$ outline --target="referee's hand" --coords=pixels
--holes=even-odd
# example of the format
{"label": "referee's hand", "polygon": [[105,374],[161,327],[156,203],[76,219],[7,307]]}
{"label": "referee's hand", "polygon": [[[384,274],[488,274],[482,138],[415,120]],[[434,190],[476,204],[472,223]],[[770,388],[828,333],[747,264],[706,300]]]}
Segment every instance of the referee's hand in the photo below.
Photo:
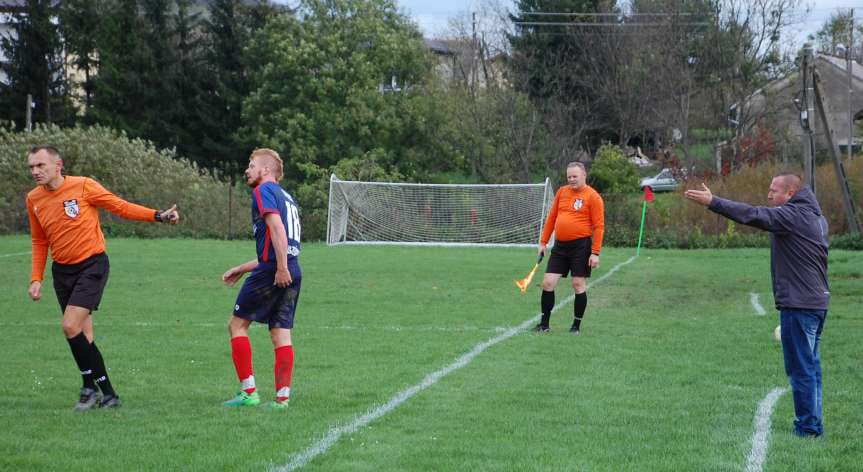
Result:
{"label": "referee's hand", "polygon": [[538,249],[537,256],[537,257],[544,256],[548,245],[540,244]]}
{"label": "referee's hand", "polygon": [[41,299],[41,289],[42,283],[38,281],[32,281],[29,287],[28,292],[30,297],[33,301],[37,301]]}
{"label": "referee's hand", "polygon": [[176,224],[179,222],[180,216],[175,203],[172,207],[160,213],[161,221],[171,224]]}

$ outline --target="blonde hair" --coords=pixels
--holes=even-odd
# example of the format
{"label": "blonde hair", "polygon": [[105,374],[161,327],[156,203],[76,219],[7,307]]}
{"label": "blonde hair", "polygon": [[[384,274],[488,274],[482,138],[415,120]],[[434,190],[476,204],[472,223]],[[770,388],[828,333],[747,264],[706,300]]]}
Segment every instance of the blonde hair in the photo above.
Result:
{"label": "blonde hair", "polygon": [[283,162],[278,153],[272,149],[266,148],[260,148],[253,151],[250,156],[250,161],[256,158],[262,157],[267,159],[268,163],[272,165],[270,169],[276,178],[276,180],[281,180],[283,177]]}

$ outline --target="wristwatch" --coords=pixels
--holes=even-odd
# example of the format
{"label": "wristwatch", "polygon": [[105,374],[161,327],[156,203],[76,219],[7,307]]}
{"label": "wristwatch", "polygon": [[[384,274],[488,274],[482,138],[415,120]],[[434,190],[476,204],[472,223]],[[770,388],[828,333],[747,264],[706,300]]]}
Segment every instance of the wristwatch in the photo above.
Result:
{"label": "wristwatch", "polygon": [[160,210],[155,210],[155,214],[154,218],[156,222],[163,222],[163,219],[162,219]]}

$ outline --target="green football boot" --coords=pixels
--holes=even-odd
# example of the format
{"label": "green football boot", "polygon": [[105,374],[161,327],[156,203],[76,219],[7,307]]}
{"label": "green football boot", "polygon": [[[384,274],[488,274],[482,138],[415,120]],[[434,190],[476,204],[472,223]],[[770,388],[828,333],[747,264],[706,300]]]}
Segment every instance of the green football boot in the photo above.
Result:
{"label": "green football boot", "polygon": [[271,401],[271,402],[267,404],[268,408],[275,410],[287,410],[288,408],[288,400],[285,400],[280,402],[278,401]]}
{"label": "green football boot", "polygon": [[239,391],[237,396],[232,399],[224,402],[224,406],[235,407],[255,406],[260,404],[260,399],[259,395],[257,391],[255,391],[250,394],[243,391]]}

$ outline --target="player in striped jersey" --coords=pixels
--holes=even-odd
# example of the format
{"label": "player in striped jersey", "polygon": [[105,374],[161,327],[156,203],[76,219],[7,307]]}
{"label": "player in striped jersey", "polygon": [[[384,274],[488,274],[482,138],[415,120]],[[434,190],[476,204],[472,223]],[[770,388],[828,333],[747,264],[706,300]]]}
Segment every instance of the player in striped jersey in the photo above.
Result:
{"label": "player in striped jersey", "polygon": [[298,260],[301,230],[297,203],[290,194],[279,186],[278,181],[282,178],[283,170],[282,160],[276,152],[270,149],[257,149],[252,153],[245,175],[252,190],[252,220],[256,244],[257,258],[228,270],[222,278],[227,285],[234,285],[245,273],[252,272],[241,288],[228,326],[231,339],[232,359],[242,388],[235,397],[224,404],[228,406],[254,406],[260,403],[252,366],[252,353],[247,330],[252,321],[268,324],[275,353],[274,367],[276,392],[275,401],[269,404],[272,408],[283,409],[288,405],[294,356],[291,335],[301,284],[301,272]]}

